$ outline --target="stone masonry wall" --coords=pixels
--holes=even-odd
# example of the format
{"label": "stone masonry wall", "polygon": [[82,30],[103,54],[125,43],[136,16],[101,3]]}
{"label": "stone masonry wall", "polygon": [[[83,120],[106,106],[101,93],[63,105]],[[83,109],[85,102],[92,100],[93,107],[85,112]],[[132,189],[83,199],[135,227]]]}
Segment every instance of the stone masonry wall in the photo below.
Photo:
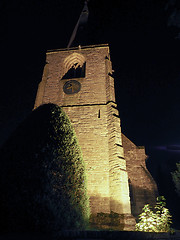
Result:
{"label": "stone masonry wall", "polygon": [[[44,70],[42,81],[39,85],[38,93],[36,99],[35,108],[42,104],[51,102],[63,107],[70,119],[75,129],[82,151],[84,160],[86,164],[88,179],[88,192],[90,197],[91,213],[105,212],[109,213],[111,211],[117,212],[121,214],[130,214],[130,204],[128,183],[128,179],[122,144],[119,114],[115,104],[114,81],[112,74],[112,67],[110,59],[109,48],[107,45],[99,45],[97,46],[91,46],[82,48],[58,50],[48,52],[46,61],[47,63]],[[64,83],[69,80],[62,78],[72,64],[78,62],[82,64],[84,60],[86,63],[86,74],[84,78],[75,79],[81,83],[81,91],[75,94],[65,94],[63,90]]]}
{"label": "stone masonry wall", "polygon": [[[115,103],[110,102],[107,106],[108,108],[108,115],[109,119],[108,123],[109,137],[109,156],[110,178],[110,183],[111,205],[111,210],[114,212],[122,213],[126,214],[126,213],[130,214],[131,211],[129,202],[130,202],[129,194],[128,177],[126,169],[126,162],[124,156],[124,151],[122,146],[122,142],[120,124],[119,114]],[[121,211],[118,210],[121,209]]]}
{"label": "stone masonry wall", "polygon": [[[135,224],[130,212],[136,217],[140,214],[144,205],[148,203],[155,204],[157,193],[157,187],[146,167],[145,161],[146,157],[144,149],[138,147],[125,136],[121,132],[119,113],[115,101],[114,82],[109,50],[108,45],[99,45],[70,49],[62,49],[48,52],[42,80],[39,86],[35,103],[35,108],[43,104],[51,102],[62,107],[69,117],[75,129],[82,151],[88,178],[88,192],[90,199],[91,213],[96,214],[101,212],[106,213],[115,212],[121,214],[124,219],[124,230],[128,229],[127,225],[131,225]],[[81,90],[75,94],[66,94],[63,90],[64,85],[69,79],[61,79],[64,75],[76,62],[81,66],[86,63],[85,77],[74,79],[81,83]]]}
{"label": "stone masonry wall", "polygon": [[126,162],[124,158],[124,152],[122,144],[120,121],[119,114],[115,100],[114,80],[112,76],[113,75],[112,68],[112,64],[110,60],[110,55],[107,55],[105,65],[106,63],[106,95],[107,107],[108,125],[109,147],[109,163],[110,183],[110,187],[111,211],[123,214],[130,214],[131,212],[130,206],[129,201],[130,203],[129,193],[128,178],[126,168]]}
{"label": "stone masonry wall", "polygon": [[[108,55],[107,47],[103,48],[98,48],[94,52],[94,48],[79,50],[80,49],[65,51],[55,51],[47,53],[47,63],[44,70],[42,81],[39,86],[38,93],[36,98],[35,107],[48,102],[54,103],[63,107],[64,110],[69,117],[75,129],[81,148],[82,148],[83,158],[86,164],[88,179],[88,193],[90,197],[91,213],[100,212],[110,212],[109,168],[109,158],[108,139],[107,118],[106,93],[105,56]],[[64,93],[63,86],[67,79],[62,79],[62,77],[67,71],[65,64],[66,60],[70,56],[76,57],[73,53],[83,54],[82,55],[86,62],[86,74],[85,78],[80,78],[76,79],[81,83],[81,91],[76,94],[68,95]]]}
{"label": "stone masonry wall", "polygon": [[138,147],[133,143],[124,135],[122,133],[122,138],[127,169],[129,180],[130,193],[131,201],[131,209],[133,216],[137,218],[138,215],[142,212],[142,208],[143,208],[145,204],[149,204],[154,205],[156,201],[156,198],[158,194],[158,192],[156,184],[151,175],[146,167],[146,163],[145,162],[147,157],[145,153],[145,149],[142,147]]}
{"label": "stone masonry wall", "polygon": [[107,116],[106,105],[99,106],[98,104],[94,106],[85,106],[63,107],[63,108],[71,120],[77,134],[82,151],[84,160],[86,164],[86,168],[88,177],[88,194],[90,197],[91,213],[103,212],[110,212],[110,206],[109,174],[109,161],[108,157],[109,153],[108,144],[108,137],[107,120]]}

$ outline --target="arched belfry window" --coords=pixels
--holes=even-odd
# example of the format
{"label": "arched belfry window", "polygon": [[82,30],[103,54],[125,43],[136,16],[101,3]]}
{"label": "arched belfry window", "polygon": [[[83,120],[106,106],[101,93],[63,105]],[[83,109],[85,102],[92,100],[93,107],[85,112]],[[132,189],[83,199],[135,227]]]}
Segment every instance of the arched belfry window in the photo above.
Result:
{"label": "arched belfry window", "polygon": [[63,79],[83,78],[85,77],[86,65],[85,59],[83,55],[77,53],[73,53],[65,59],[64,63],[66,71],[62,78]]}

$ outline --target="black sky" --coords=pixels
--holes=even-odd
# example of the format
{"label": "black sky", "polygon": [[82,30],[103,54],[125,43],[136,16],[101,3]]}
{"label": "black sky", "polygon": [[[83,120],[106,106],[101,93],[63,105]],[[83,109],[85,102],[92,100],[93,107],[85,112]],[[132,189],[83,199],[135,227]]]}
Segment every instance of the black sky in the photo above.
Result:
{"label": "black sky", "polygon": [[[180,41],[176,37],[179,29],[175,27],[168,27],[168,18],[171,12],[165,11],[165,6],[169,0],[161,0],[157,1],[151,0],[127,0],[115,1],[91,0],[88,4],[90,13],[88,23],[84,32],[83,37],[81,34],[80,42],[76,40],[74,44],[88,45],[102,43],[110,43],[111,59],[113,63],[116,92],[116,98],[121,118],[122,130],[135,144],[149,146],[173,144],[180,144],[180,111],[179,107],[180,103],[180,96],[179,92],[180,86]],[[2,139],[30,112],[33,107],[35,97],[38,84],[40,82],[45,60],[45,53],[47,49],[65,48],[69,41],[71,34],[83,7],[84,1],[78,0],[52,0],[26,1],[18,0],[14,1],[2,2],[1,7],[5,32],[7,32],[7,38],[1,48],[5,49],[5,54],[7,61],[5,72],[5,78],[2,78],[1,93],[1,130]]]}

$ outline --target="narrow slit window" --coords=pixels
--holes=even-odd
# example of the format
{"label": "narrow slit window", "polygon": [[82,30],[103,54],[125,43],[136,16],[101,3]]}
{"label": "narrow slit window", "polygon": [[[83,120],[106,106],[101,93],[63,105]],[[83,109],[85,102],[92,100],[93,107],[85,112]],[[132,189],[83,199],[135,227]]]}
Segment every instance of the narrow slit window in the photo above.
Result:
{"label": "narrow slit window", "polygon": [[100,118],[100,110],[99,108],[98,114],[98,118]]}

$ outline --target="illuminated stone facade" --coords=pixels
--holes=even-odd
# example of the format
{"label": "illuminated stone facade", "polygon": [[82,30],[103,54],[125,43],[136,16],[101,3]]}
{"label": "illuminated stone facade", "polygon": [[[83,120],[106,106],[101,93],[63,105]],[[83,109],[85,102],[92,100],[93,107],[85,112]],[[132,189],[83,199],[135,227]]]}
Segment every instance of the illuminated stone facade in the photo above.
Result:
{"label": "illuminated stone facade", "polygon": [[[90,197],[91,214],[96,214],[101,212],[106,213],[115,212],[123,215],[125,219],[131,219],[131,206],[130,201],[128,177],[122,139],[119,114],[115,103],[114,82],[112,75],[112,67],[110,57],[109,49],[108,45],[97,45],[78,48],[65,49],[55,50],[47,52],[47,57],[42,80],[39,86],[35,104],[35,108],[42,104],[51,102],[62,107],[69,117],[75,129],[82,151],[84,160],[86,164],[86,168],[88,177],[88,193]],[[134,224],[127,221],[124,226],[124,230],[129,228],[125,225]]]}
{"label": "illuminated stone facade", "polygon": [[124,155],[126,160],[126,164],[127,168],[129,185],[131,202],[131,209],[133,216],[137,219],[138,216],[142,211],[143,206],[148,203],[154,205],[156,202],[156,198],[158,195],[157,185],[156,184],[150,173],[146,167],[146,165],[145,161],[147,158],[144,147],[139,147],[137,146],[132,142],[123,134],[122,135],[122,139],[124,151]]}

